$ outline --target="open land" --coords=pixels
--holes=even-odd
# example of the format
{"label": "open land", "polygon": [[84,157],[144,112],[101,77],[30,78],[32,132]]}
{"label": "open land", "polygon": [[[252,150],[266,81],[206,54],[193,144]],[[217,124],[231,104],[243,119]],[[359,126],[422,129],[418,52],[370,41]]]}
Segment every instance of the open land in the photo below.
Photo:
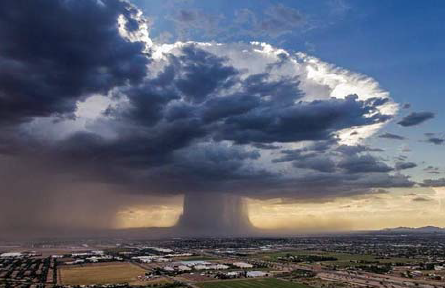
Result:
{"label": "open land", "polygon": [[66,266],[60,269],[61,278],[59,283],[63,285],[83,285],[102,284],[106,284],[129,283],[129,284],[138,283],[138,276],[145,274],[145,270],[131,263],[115,263],[97,264],[90,264],[72,267]]}
{"label": "open land", "polygon": [[445,287],[445,234],[413,235],[348,235],[287,238],[234,238],[142,240],[103,239],[99,240],[90,239],[55,241],[45,241],[34,243],[0,243],[0,287],[21,287],[25,288],[44,287],[56,288],[81,286],[88,287],[145,287],[238,288],[260,287],[307,288],[410,288],[414,287],[425,288]]}

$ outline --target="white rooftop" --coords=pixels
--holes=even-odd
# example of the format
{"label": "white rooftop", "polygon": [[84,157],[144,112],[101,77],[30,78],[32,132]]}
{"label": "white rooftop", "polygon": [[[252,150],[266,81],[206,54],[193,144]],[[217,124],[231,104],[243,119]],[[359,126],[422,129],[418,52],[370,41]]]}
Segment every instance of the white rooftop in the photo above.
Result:
{"label": "white rooftop", "polygon": [[8,253],[4,253],[0,254],[0,257],[19,257],[23,256],[23,254],[18,252],[6,252]]}
{"label": "white rooftop", "polygon": [[248,271],[246,274],[247,277],[263,277],[268,275],[267,273],[260,271]]}
{"label": "white rooftop", "polygon": [[243,262],[236,262],[232,264],[235,266],[241,268],[252,268],[253,266],[253,265]]}

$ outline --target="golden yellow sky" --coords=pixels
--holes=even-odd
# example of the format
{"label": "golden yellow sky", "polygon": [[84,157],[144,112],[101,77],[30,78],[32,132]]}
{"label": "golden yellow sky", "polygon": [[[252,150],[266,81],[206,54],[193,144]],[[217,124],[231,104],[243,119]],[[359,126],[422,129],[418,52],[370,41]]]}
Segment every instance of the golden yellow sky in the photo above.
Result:
{"label": "golden yellow sky", "polygon": [[[248,206],[250,220],[256,227],[266,229],[278,229],[307,232],[357,230],[380,229],[389,227],[404,226],[416,227],[430,225],[445,226],[445,188],[412,188],[410,189],[393,189],[387,193],[333,199],[322,203],[294,202],[275,199],[265,201],[246,199]],[[167,227],[175,224],[182,212],[182,197],[178,196],[168,200],[166,204],[136,205],[122,208],[117,215],[115,223],[116,228],[143,227]]]}

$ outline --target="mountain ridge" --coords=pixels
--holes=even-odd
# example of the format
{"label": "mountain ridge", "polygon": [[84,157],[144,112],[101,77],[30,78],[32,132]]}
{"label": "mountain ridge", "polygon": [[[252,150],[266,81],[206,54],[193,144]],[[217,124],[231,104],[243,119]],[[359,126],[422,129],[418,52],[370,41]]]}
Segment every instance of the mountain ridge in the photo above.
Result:
{"label": "mountain ridge", "polygon": [[378,232],[399,233],[397,232],[418,233],[445,233],[445,228],[429,225],[431,226],[416,227],[418,228],[412,227],[405,227],[403,226],[391,228],[387,228],[377,231]]}

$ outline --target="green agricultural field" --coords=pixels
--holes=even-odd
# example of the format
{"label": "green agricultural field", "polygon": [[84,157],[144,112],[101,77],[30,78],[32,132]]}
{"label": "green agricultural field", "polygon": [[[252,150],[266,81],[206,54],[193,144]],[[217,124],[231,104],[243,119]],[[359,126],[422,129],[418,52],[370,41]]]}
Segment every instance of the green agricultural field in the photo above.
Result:
{"label": "green agricultural field", "polygon": [[266,278],[262,279],[240,280],[229,280],[214,282],[203,282],[195,284],[197,286],[201,288],[310,288],[309,286],[302,284],[295,283],[277,279],[271,278]]}
{"label": "green agricultural field", "polygon": [[277,261],[279,257],[285,257],[288,253],[295,256],[300,255],[316,255],[334,257],[338,259],[337,261],[324,261],[320,263],[327,265],[335,264],[340,266],[355,265],[360,265],[360,263],[353,263],[359,261],[377,261],[382,264],[387,263],[409,263],[414,261],[412,259],[402,258],[378,259],[371,255],[350,254],[346,253],[327,252],[321,251],[315,251],[293,250],[283,251],[271,253],[265,253],[260,256],[264,260]]}

